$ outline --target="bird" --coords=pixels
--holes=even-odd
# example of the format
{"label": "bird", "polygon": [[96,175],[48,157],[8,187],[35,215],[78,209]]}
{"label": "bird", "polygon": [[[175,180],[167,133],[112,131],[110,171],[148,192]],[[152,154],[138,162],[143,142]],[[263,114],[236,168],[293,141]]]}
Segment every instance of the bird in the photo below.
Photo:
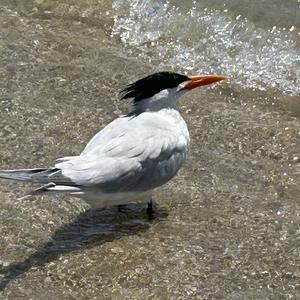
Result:
{"label": "bird", "polygon": [[193,89],[227,79],[222,75],[203,75],[189,76],[172,72],[163,71],[151,74],[128,85],[120,93],[121,99],[132,99],[132,108],[130,112],[115,119],[96,134],[87,144],[84,149],[79,155],[63,157],[56,160],[52,167],[46,168],[0,170],[0,178],[29,182],[40,185],[24,197],[47,193],[66,193],[83,199],[93,208],[127,205],[131,203],[143,203],[147,205],[147,215],[153,216],[152,196],[155,189],[166,183],[174,177],[182,166],[187,156],[190,140],[188,128],[178,109],[178,99]]}

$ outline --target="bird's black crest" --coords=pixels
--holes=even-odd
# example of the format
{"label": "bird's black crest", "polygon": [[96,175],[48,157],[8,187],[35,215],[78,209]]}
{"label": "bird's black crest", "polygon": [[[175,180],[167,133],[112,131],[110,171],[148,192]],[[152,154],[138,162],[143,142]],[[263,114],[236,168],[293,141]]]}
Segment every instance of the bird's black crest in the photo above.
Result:
{"label": "bird's black crest", "polygon": [[182,82],[190,80],[190,78],[184,75],[179,74],[170,72],[158,72],[160,73],[155,73],[139,80],[129,85],[123,90],[121,91],[122,99],[134,98],[134,103],[144,99],[151,97],[156,94],[165,89],[177,87]]}

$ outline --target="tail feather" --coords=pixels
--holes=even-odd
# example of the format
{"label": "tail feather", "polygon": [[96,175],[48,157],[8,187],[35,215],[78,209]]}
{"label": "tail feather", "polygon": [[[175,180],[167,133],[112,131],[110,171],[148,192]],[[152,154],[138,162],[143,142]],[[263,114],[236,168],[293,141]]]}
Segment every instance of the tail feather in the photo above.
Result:
{"label": "tail feather", "polygon": [[5,170],[0,170],[0,178],[8,179],[13,180],[24,181],[38,183],[48,183],[53,181],[50,179],[50,175],[53,175],[60,171],[60,169],[54,168],[36,168],[34,169],[27,169]]}
{"label": "tail feather", "polygon": [[34,169],[29,169],[7,170],[0,170],[0,177],[5,179],[23,181],[35,183],[44,184],[36,189],[30,192],[20,199],[25,199],[34,195],[41,194],[45,192],[58,192],[77,193],[81,191],[81,188],[76,186],[70,179],[65,177],[61,174],[61,170],[57,168],[48,168],[50,169],[42,168],[38,168]]}
{"label": "tail feather", "polygon": [[0,178],[13,180],[24,181],[32,181],[32,176],[35,174],[47,171],[47,169],[41,168],[37,168],[35,169],[27,169],[9,170],[0,170]]}
{"label": "tail feather", "polygon": [[43,193],[49,191],[49,188],[52,188],[56,186],[54,183],[49,183],[47,184],[42,186],[38,188],[31,191],[25,195],[19,198],[18,200],[24,200],[31,197],[35,195],[38,195]]}

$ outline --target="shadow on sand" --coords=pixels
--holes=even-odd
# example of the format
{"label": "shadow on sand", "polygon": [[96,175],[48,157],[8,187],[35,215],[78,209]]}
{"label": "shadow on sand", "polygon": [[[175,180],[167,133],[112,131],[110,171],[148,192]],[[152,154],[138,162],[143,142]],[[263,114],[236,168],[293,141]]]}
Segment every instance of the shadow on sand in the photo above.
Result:
{"label": "shadow on sand", "polygon": [[63,226],[56,231],[49,242],[41,246],[31,255],[23,261],[19,262],[15,262],[6,267],[0,268],[0,291],[3,291],[9,283],[32,268],[38,266],[42,266],[56,259],[60,256],[78,249],[85,249],[117,239],[123,236],[132,235],[145,231],[150,227],[151,222],[155,222],[167,217],[167,212],[160,210],[156,211],[154,218],[150,220],[147,216],[142,206],[138,204],[134,205],[127,205],[125,210],[122,212],[117,211],[116,208],[112,208],[89,210],[81,214],[72,222]]}

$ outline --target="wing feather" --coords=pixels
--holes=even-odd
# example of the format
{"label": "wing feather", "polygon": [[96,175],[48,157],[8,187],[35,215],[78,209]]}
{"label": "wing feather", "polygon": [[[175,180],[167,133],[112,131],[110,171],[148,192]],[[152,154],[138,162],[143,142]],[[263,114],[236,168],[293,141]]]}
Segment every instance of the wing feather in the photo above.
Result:
{"label": "wing feather", "polygon": [[85,148],[81,155],[69,160],[64,160],[56,164],[55,167],[61,169],[61,174],[64,178],[68,178],[77,185],[89,188],[99,188],[105,192],[117,192],[152,189],[166,182],[175,175],[185,159],[186,153],[186,141],[182,142],[178,133],[174,128],[175,124],[170,124],[170,121],[160,116],[144,113],[136,117],[120,117],[111,123],[101,131],[95,135]]}

